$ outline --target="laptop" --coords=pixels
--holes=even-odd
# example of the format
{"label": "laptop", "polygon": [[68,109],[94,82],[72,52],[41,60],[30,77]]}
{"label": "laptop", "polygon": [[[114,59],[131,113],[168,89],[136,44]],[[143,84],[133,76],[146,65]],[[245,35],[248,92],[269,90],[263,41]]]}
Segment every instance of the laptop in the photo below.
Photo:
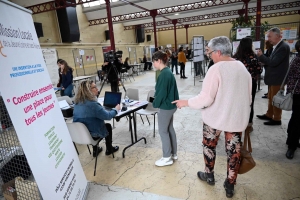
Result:
{"label": "laptop", "polygon": [[121,103],[121,99],[122,93],[120,92],[112,92],[106,91],[104,96],[103,107],[107,110],[112,110],[110,109],[117,107],[115,106]]}

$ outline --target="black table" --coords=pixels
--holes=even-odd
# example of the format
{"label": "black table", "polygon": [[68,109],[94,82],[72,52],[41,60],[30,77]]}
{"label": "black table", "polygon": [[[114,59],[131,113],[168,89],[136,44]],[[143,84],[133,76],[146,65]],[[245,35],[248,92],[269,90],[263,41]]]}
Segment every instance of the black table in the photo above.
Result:
{"label": "black table", "polygon": [[[125,151],[132,146],[142,140],[144,140],[145,144],[147,143],[146,139],[145,137],[137,138],[136,119],[136,111],[146,108],[148,104],[148,101],[138,101],[133,105],[128,107],[126,111],[119,112],[114,118],[117,122],[122,118],[127,116],[129,119],[129,126],[131,137],[131,144],[125,147],[123,150],[122,155],[124,159],[125,157]],[[101,103],[101,100],[100,102],[98,98],[98,102]]]}

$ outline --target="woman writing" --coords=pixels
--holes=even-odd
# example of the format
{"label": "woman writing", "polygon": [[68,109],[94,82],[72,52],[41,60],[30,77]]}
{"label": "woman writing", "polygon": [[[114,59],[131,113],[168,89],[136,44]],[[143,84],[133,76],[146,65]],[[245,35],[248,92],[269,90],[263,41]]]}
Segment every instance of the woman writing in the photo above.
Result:
{"label": "woman writing", "polygon": [[[94,140],[98,140],[100,138],[105,138],[106,144],[106,150],[105,154],[109,155],[113,152],[118,151],[119,147],[117,146],[112,146],[112,128],[110,124],[103,121],[106,120],[110,120],[117,115],[120,108],[119,103],[115,108],[110,111],[106,111],[97,101],[98,89],[93,81],[83,81],[80,85],[77,94],[75,98],[75,103],[73,115],[73,122],[80,122],[85,124],[91,135]],[[102,148],[97,146],[93,146],[93,157],[96,157],[97,147],[98,149],[98,155],[102,150]]]}
{"label": "woman writing", "polygon": [[58,63],[57,63],[60,68],[61,80],[62,96],[66,96],[73,97],[72,93],[73,89],[73,70],[68,64],[65,60],[59,60]]}
{"label": "woman writing", "polygon": [[163,153],[163,157],[155,162],[155,166],[165,166],[173,164],[173,159],[176,160],[177,158],[177,143],[176,134],[173,125],[173,116],[177,109],[175,105],[170,102],[180,99],[179,98],[178,91],[176,81],[173,74],[170,69],[166,65],[168,58],[167,54],[161,51],[157,51],[157,52],[153,54],[152,58],[154,67],[158,70],[160,70],[160,74],[158,77],[157,82],[155,88],[155,98],[153,102],[153,107],[160,109],[158,113],[158,124],[160,137],[161,137]]}
{"label": "woman writing", "polygon": [[207,55],[212,58],[215,63],[208,71],[203,82],[202,91],[196,96],[187,100],[180,100],[172,102],[179,108],[188,106],[195,109],[201,109],[203,122],[203,153],[205,164],[204,172],[200,170],[197,174],[199,179],[205,181],[210,185],[215,185],[214,168],[216,157],[216,148],[220,134],[223,130],[225,134],[225,142],[227,157],[227,177],[223,185],[226,192],[226,197],[231,198],[233,194],[238,172],[240,165],[241,155],[240,151],[241,147],[241,141],[242,133],[248,125],[251,101],[252,80],[250,74],[242,63],[230,57],[232,52],[232,47],[229,39],[224,36],[214,38],[209,42]]}

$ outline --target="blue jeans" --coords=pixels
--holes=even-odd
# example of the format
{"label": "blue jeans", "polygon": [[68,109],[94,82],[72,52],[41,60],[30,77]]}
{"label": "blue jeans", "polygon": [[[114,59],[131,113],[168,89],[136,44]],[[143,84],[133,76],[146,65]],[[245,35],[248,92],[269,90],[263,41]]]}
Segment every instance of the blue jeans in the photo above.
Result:
{"label": "blue jeans", "polygon": [[171,66],[172,70],[172,74],[173,73],[174,65],[175,67],[176,74],[178,74],[178,64],[177,60],[172,60],[171,63],[172,68]]}
{"label": "blue jeans", "polygon": [[73,97],[72,90],[73,92],[73,84],[70,84],[68,87],[61,91],[64,91],[62,92],[64,97],[65,96]]}

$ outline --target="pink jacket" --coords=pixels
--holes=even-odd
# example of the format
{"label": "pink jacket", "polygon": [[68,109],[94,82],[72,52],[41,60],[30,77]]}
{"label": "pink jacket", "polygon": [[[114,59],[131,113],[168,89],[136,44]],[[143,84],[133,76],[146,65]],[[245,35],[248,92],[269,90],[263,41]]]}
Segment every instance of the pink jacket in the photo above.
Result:
{"label": "pink jacket", "polygon": [[250,107],[252,100],[251,96],[252,86],[252,81],[251,76],[243,64],[239,61],[220,61],[212,66],[208,71],[203,82],[202,91],[196,96],[188,100],[189,107],[197,109],[202,109],[202,118],[204,123],[215,129],[230,132],[239,132],[244,131],[248,124],[250,113]]}

